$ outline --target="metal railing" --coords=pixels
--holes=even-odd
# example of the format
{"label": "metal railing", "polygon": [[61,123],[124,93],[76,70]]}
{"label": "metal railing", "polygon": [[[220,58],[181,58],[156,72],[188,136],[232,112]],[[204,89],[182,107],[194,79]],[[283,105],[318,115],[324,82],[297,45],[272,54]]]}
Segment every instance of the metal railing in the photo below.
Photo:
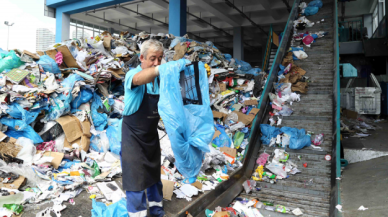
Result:
{"label": "metal railing", "polygon": [[346,21],[340,21],[339,24],[339,42],[357,41],[361,41],[363,37],[364,33],[363,21],[362,18],[361,19]]}
{"label": "metal railing", "polygon": [[273,32],[272,25],[271,23],[267,39],[267,41],[264,55],[263,60],[262,70],[265,71],[266,71],[269,64],[270,57],[271,55],[272,40]]}

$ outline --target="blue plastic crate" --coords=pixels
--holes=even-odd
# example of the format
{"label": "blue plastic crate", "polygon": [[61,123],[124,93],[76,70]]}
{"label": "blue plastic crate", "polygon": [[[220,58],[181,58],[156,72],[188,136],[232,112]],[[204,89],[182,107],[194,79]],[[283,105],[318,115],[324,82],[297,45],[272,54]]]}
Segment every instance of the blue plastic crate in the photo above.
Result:
{"label": "blue plastic crate", "polygon": [[341,66],[343,70],[343,77],[356,77],[358,76],[357,69],[354,67],[349,63],[342,63],[344,64],[340,64],[340,68]]}

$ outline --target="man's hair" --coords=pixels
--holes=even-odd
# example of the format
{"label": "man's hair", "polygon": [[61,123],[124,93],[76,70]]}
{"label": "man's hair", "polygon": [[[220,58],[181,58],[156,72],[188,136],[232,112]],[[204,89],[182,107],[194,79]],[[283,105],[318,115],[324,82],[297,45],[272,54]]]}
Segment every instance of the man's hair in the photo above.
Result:
{"label": "man's hair", "polygon": [[159,41],[152,39],[151,39],[142,43],[141,48],[141,52],[140,50],[141,55],[143,55],[145,59],[147,58],[147,54],[149,49],[152,48],[156,51],[160,51],[163,52],[163,44]]}

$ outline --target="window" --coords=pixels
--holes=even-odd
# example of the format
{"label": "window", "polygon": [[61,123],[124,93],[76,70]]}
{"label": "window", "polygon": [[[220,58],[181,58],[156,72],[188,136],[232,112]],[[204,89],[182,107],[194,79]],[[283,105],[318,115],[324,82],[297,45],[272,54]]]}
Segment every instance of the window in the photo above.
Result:
{"label": "window", "polygon": [[44,16],[55,18],[56,18],[55,13],[55,11],[56,13],[55,8],[47,7],[46,4],[46,0],[45,0],[44,5]]}
{"label": "window", "polygon": [[377,28],[379,23],[378,14],[378,5],[376,5],[376,6],[373,13],[372,17],[373,27],[372,25],[373,33],[374,33]]}

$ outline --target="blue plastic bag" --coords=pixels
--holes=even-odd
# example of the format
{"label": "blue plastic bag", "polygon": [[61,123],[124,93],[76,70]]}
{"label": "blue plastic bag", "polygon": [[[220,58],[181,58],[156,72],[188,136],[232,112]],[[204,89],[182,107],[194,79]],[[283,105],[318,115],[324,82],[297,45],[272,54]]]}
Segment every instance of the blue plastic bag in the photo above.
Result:
{"label": "blue plastic bag", "polygon": [[121,200],[108,206],[101,202],[96,202],[96,200],[92,198],[92,205],[93,209],[91,211],[91,216],[94,217],[128,217],[128,212],[126,206],[127,202],[123,197]]}
{"label": "blue plastic bag", "polygon": [[252,69],[252,68],[250,64],[246,62],[241,60],[235,59],[235,64],[239,67],[237,68],[243,72],[246,72]]}
{"label": "blue plastic bag", "polygon": [[271,126],[267,124],[261,124],[260,127],[261,133],[263,134],[261,138],[262,143],[266,145],[269,145],[272,138],[276,138],[281,132],[279,129],[273,126]]}
{"label": "blue plastic bag", "polygon": [[47,55],[42,55],[37,63],[40,65],[41,65],[45,72],[48,72],[56,74],[61,72],[59,68],[57,63],[56,63],[54,59],[53,59]]}
{"label": "blue plastic bag", "polygon": [[308,7],[315,7],[322,8],[323,4],[324,3],[320,0],[315,0],[311,1],[308,5]]}
{"label": "blue plastic bag", "polygon": [[289,148],[292,149],[301,149],[305,147],[307,147],[311,145],[311,139],[309,135],[306,135],[305,129],[300,129],[287,127],[283,127],[279,130],[289,136],[290,136]]}
{"label": "blue plastic bag", "polygon": [[31,124],[37,117],[42,109],[44,109],[45,108],[33,110],[32,111],[28,111],[24,109],[17,103],[11,103],[13,104],[9,105],[7,110],[6,111],[8,114],[9,115],[14,118],[21,119],[27,124]]}
{"label": "blue plastic bag", "polygon": [[223,54],[225,59],[230,62],[232,58],[233,57],[229,54]]}
{"label": "blue plastic bag", "polygon": [[[176,161],[176,165],[180,173],[186,178],[195,178],[199,172],[202,165],[202,161],[205,153],[210,151],[208,144],[211,142],[214,134],[213,116],[210,107],[209,90],[207,73],[203,63],[199,61],[199,82],[202,100],[202,104],[188,104],[184,105],[182,97],[180,82],[180,73],[183,69],[186,78],[191,77],[187,82],[194,85],[194,66],[185,67],[190,61],[183,59],[176,61],[172,61],[159,66],[160,76],[160,97],[158,105],[158,110],[161,117],[163,119],[166,130],[171,141],[171,146],[175,156]],[[193,99],[198,97],[196,91],[187,92],[186,98]],[[193,92],[193,96],[188,95]]]}
{"label": "blue plastic bag", "polygon": [[216,124],[216,126],[217,130],[221,132],[221,134],[213,140],[213,143],[218,147],[230,147],[231,143],[231,141],[230,137],[226,134],[225,129],[225,127],[221,125]]}
{"label": "blue plastic bag", "polygon": [[310,7],[306,7],[304,13],[305,16],[309,16],[313,15],[317,13],[319,9],[318,7],[312,7],[308,6]]}
{"label": "blue plastic bag", "polygon": [[282,75],[284,73],[285,67],[281,64],[279,64],[279,67],[278,76]]}
{"label": "blue plastic bag", "polygon": [[75,74],[72,74],[66,78],[65,78],[61,84],[64,87],[70,88],[70,90],[72,90],[77,80],[78,81],[82,81],[85,79],[83,78],[79,75],[74,73]]}
{"label": "blue plastic bag", "polygon": [[261,72],[261,69],[259,68],[253,68],[244,73],[245,74],[250,74],[255,76],[259,75],[259,72]]}
{"label": "blue plastic bag", "polygon": [[34,144],[42,143],[43,141],[41,137],[35,131],[30,125],[26,124],[26,122],[22,120],[13,119],[7,118],[1,118],[0,122],[5,125],[8,126],[8,130],[4,133],[8,136],[11,137],[18,139],[20,137],[24,137],[28,138],[32,140]]}
{"label": "blue plastic bag", "polygon": [[81,90],[78,95],[71,103],[71,108],[74,109],[78,108],[81,104],[88,102],[93,96],[93,94],[91,90],[89,89],[81,89]]}
{"label": "blue plastic bag", "polygon": [[121,131],[119,128],[119,126],[115,126],[109,125],[107,129],[106,130],[107,137],[109,138],[110,150],[113,153],[117,155],[120,155],[121,149],[121,144],[120,139]]}
{"label": "blue plastic bag", "polygon": [[99,113],[97,110],[99,109],[97,108],[103,108],[104,104],[103,106],[100,96],[95,92],[93,96],[93,101],[91,107],[91,112],[92,120],[96,130],[100,131],[104,130],[106,125],[107,125],[107,114],[103,113]]}

